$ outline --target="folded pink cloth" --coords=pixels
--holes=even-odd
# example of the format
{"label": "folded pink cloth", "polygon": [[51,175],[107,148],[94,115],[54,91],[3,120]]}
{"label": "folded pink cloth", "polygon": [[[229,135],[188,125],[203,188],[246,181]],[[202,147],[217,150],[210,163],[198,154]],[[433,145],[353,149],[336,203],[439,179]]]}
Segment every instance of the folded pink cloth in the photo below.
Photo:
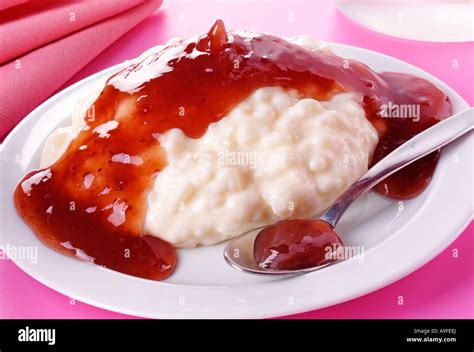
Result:
{"label": "folded pink cloth", "polygon": [[29,0],[2,0],[0,3],[0,10],[1,10],[18,5],[22,3],[24,3],[28,1]]}
{"label": "folded pink cloth", "polygon": [[139,23],[161,5],[162,0],[122,0],[66,2],[48,2],[17,0],[2,0],[0,15],[1,30],[0,41],[0,78],[0,142],[11,129],[34,108],[51,95],[86,64],[117,39]]}

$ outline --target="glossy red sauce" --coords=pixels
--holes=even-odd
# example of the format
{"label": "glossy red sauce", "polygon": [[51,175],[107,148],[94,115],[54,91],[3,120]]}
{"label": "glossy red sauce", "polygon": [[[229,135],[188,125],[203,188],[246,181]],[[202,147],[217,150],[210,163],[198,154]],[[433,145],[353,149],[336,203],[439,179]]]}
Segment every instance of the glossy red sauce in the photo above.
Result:
{"label": "glossy red sauce", "polygon": [[334,254],[342,245],[342,241],[328,222],[317,220],[293,219],[295,220],[284,220],[272,226],[267,227],[259,233],[255,241],[254,248],[254,259],[259,264],[262,269],[293,270],[320,266],[331,262],[337,258]]}
{"label": "glossy red sauce", "polygon": [[[171,245],[143,232],[146,209],[146,194],[154,182],[155,175],[166,166],[166,158],[156,138],[158,134],[173,128],[180,128],[188,137],[198,138],[204,134],[210,123],[220,120],[236,105],[258,88],[269,86],[278,86],[299,91],[301,96],[324,100],[341,91],[355,91],[364,94],[364,106],[368,117],[380,133],[380,142],[375,153],[374,161],[380,159],[398,145],[417,133],[451,114],[451,106],[446,95],[429,82],[412,76],[389,73],[377,74],[362,63],[346,60],[328,52],[312,52],[278,38],[268,35],[253,37],[226,32],[222,22],[218,20],[209,33],[194,40],[181,41],[167,47],[138,64],[134,64],[111,77],[102,92],[93,105],[94,118],[85,118],[86,126],[71,143],[61,158],[47,169],[32,172],[21,181],[15,192],[15,202],[19,213],[41,240],[49,246],[63,253],[93,262],[123,273],[150,279],[160,280],[170,275],[176,266],[176,251]],[[392,177],[377,187],[378,191],[391,197],[408,198],[420,193],[429,181],[436,163],[436,155],[431,155]],[[380,105],[391,101],[395,103],[421,103],[421,119],[416,123],[407,119],[383,119],[379,117]],[[111,82],[120,78],[125,82],[140,73],[158,65],[162,71],[130,90],[118,90]]]}

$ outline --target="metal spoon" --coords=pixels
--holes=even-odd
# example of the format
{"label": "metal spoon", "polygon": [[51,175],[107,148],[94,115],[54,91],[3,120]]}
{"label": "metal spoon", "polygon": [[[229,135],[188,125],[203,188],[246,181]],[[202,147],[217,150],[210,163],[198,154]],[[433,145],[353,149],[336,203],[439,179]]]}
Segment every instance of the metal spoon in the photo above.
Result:
{"label": "metal spoon", "polygon": [[[319,216],[311,217],[316,221],[324,221],[330,224],[333,229],[347,208],[360,196],[369,190],[381,181],[409,164],[457,139],[474,128],[474,108],[458,113],[426,130],[411,139],[396,149],[375,165],[363,176],[351,186],[327,209]],[[287,270],[265,269],[257,265],[254,259],[254,242],[260,232],[277,224],[273,224],[248,231],[231,241],[224,250],[224,259],[234,268],[249,273],[265,275],[294,275],[314,271],[335,263],[331,262],[323,265],[295,270]]]}

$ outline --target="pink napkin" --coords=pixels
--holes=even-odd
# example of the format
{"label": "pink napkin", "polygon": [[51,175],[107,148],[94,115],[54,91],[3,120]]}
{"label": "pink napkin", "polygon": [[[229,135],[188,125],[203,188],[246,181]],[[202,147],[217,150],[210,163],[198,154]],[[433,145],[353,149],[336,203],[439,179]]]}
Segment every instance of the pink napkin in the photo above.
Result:
{"label": "pink napkin", "polygon": [[18,0],[2,0],[0,7],[0,22],[1,26],[0,37],[0,110],[0,141],[2,141],[8,132],[33,109],[51,95],[70,78],[104,49],[140,22],[161,5],[162,0],[127,0],[50,2]]}

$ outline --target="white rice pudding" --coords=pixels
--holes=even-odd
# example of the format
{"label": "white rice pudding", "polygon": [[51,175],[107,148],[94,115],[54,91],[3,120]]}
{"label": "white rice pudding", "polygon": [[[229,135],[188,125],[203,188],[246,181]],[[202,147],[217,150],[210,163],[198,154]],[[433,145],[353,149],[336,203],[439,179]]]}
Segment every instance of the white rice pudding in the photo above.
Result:
{"label": "white rice pudding", "polygon": [[[144,227],[145,233],[159,237],[177,247],[193,247],[199,245],[211,245],[236,236],[253,228],[289,218],[301,218],[318,214],[331,204],[341,193],[367,171],[370,160],[378,141],[377,131],[366,118],[361,103],[362,97],[356,93],[341,93],[326,101],[299,98],[295,91],[287,91],[279,87],[264,87],[256,91],[238,105],[225,117],[209,126],[205,134],[199,139],[187,138],[180,129],[172,129],[157,137],[166,152],[168,164],[157,176],[153,187],[148,194],[148,206]],[[83,122],[76,119],[71,127],[59,129],[48,138],[43,152],[42,167],[48,166],[62,154],[69,143],[82,127]],[[297,37],[290,40],[311,50],[318,50],[318,45],[307,37]]]}

